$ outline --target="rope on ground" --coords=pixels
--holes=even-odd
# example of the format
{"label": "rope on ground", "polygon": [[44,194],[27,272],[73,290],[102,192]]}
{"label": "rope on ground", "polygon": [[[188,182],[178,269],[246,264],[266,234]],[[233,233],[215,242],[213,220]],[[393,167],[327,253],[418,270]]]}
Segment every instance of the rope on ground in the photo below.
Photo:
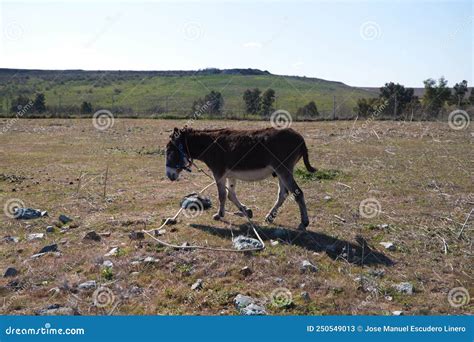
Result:
{"label": "rope on ground", "polygon": [[[175,220],[184,209],[181,207],[176,213],[173,217],[166,218],[165,222],[158,228],[147,230],[142,230],[143,233],[147,235],[160,244],[164,246],[176,249],[191,250],[206,250],[222,252],[230,252],[239,253],[246,252],[259,251],[265,249],[265,244],[264,242],[258,233],[253,223],[249,217],[245,215],[250,224],[252,228],[254,233],[258,239],[261,244],[261,247],[243,249],[239,250],[235,249],[218,247],[201,246],[197,245],[175,245],[161,240],[157,238],[149,232],[161,229],[170,222],[168,221]],[[200,168],[193,162],[192,163],[196,168],[196,169],[210,178],[213,179],[210,175]],[[204,187],[199,193],[200,194],[202,193],[212,185],[216,183],[214,179],[213,182]],[[227,191],[229,189],[226,187]]]}

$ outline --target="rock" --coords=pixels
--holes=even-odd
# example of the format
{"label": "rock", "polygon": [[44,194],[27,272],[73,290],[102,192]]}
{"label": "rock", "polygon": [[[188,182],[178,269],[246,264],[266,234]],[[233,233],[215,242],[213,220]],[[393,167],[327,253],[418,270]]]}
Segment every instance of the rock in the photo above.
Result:
{"label": "rock", "polygon": [[323,200],[327,202],[331,201],[332,199],[332,197],[328,195],[327,195],[323,197]]}
{"label": "rock", "polygon": [[145,238],[145,236],[143,232],[139,231],[133,231],[129,233],[129,238],[132,240],[141,240]]}
{"label": "rock", "polygon": [[414,288],[412,284],[408,282],[401,282],[403,283],[396,284],[394,287],[399,293],[408,294],[408,295],[412,295],[414,291]]}
{"label": "rock", "polygon": [[18,270],[13,267],[8,267],[5,272],[4,275],[4,277],[13,277],[17,275],[18,274]]}
{"label": "rock", "polygon": [[84,236],[83,240],[87,240],[96,241],[98,242],[101,241],[101,236],[99,235],[94,231],[90,231]]}
{"label": "rock", "polygon": [[252,270],[247,266],[243,267],[240,271],[240,275],[241,274],[245,277],[250,275],[252,274]]}
{"label": "rock", "polygon": [[103,232],[98,234],[102,237],[109,237],[111,236],[111,232]]}
{"label": "rock", "polygon": [[241,309],[248,306],[249,305],[256,302],[256,300],[249,296],[238,294],[234,299],[234,304],[236,307],[236,308],[240,310]]}
{"label": "rock", "polygon": [[48,215],[47,211],[42,211],[37,209],[27,208],[17,208],[14,212],[14,217],[17,219],[25,219],[25,220],[38,218],[43,217]]}
{"label": "rock", "polygon": [[71,222],[72,220],[71,218],[63,214],[62,213],[59,217],[59,221],[63,224],[65,224]]}
{"label": "rock", "polygon": [[317,266],[313,265],[310,261],[306,260],[303,260],[301,265],[300,269],[302,273],[317,272],[318,270]]}
{"label": "rock", "polygon": [[78,289],[81,290],[88,290],[95,289],[97,286],[97,284],[95,280],[89,280],[91,281],[87,281],[78,285]]}
{"label": "rock", "polygon": [[191,287],[192,290],[198,290],[202,289],[203,280],[202,279],[198,279]]}
{"label": "rock", "polygon": [[380,242],[380,246],[381,245],[386,249],[391,251],[395,251],[396,249],[395,245],[393,244],[395,243],[389,242]]}
{"label": "rock", "polygon": [[102,266],[108,268],[112,268],[113,266],[113,262],[109,260],[105,260],[102,264]]}
{"label": "rock", "polygon": [[151,264],[159,262],[159,259],[157,259],[151,256],[149,256],[143,259],[143,263]]}
{"label": "rock", "polygon": [[51,244],[53,245],[48,245],[42,248],[37,254],[52,252],[57,252],[58,250],[58,245],[56,244]]}
{"label": "rock", "polygon": [[44,316],[48,316],[55,315],[53,316],[60,315],[65,315],[69,316],[74,315],[78,315],[77,311],[71,308],[67,307],[61,307],[57,304],[56,304],[48,306],[46,309],[42,309],[36,312],[38,316],[39,315]]}
{"label": "rock", "polygon": [[183,247],[188,247],[191,245],[187,242],[185,242],[180,246]]}
{"label": "rock", "polygon": [[54,233],[55,231],[55,230],[54,226],[47,226],[46,228],[46,232],[49,233]]}
{"label": "rock", "polygon": [[263,248],[262,244],[258,240],[240,235],[240,236],[237,237],[233,239],[233,244],[234,248],[238,250]]}
{"label": "rock", "polygon": [[275,246],[279,244],[279,241],[275,240],[270,240],[270,242],[271,246]]}
{"label": "rock", "polygon": [[403,315],[403,311],[397,310],[396,311],[392,311],[392,315],[397,316],[401,316]]}
{"label": "rock", "polygon": [[309,302],[310,300],[310,296],[308,292],[304,291],[303,290],[300,295],[302,299],[306,302]]}
{"label": "rock", "polygon": [[9,243],[18,243],[20,239],[18,237],[10,236],[4,236],[6,237],[2,238],[2,241]]}
{"label": "rock", "polygon": [[264,307],[260,306],[261,305],[253,304],[253,303],[242,309],[241,308],[240,313],[243,315],[249,316],[258,315],[266,315],[267,313]]}
{"label": "rock", "polygon": [[113,247],[109,252],[104,255],[106,257],[112,256],[116,256],[119,252],[119,247]]}
{"label": "rock", "polygon": [[359,288],[360,289],[364,292],[372,293],[376,293],[378,290],[377,282],[373,279],[369,277],[363,275],[358,277],[357,277],[353,280],[360,283]]}
{"label": "rock", "polygon": [[211,201],[209,197],[203,197],[196,193],[192,193],[183,197],[183,198],[180,204],[181,208],[190,210],[195,211],[200,211],[209,209],[212,205]]}
{"label": "rock", "polygon": [[36,240],[40,240],[44,238],[44,233],[32,233],[27,236],[27,240],[30,241]]}
{"label": "rock", "polygon": [[376,228],[382,229],[384,230],[389,228],[389,224],[380,224],[376,226],[378,227]]}

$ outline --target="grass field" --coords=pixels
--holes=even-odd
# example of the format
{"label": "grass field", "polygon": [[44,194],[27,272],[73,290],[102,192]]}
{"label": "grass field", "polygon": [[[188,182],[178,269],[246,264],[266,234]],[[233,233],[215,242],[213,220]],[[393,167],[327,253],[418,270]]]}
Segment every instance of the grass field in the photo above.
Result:
{"label": "grass field", "polygon": [[297,109],[311,101],[315,101],[322,115],[332,116],[333,104],[333,96],[336,96],[337,113],[350,113],[355,106],[358,98],[377,96],[377,91],[370,91],[348,86],[342,83],[314,78],[309,78],[272,75],[233,75],[223,74],[209,75],[157,76],[144,72],[137,72],[130,76],[118,75],[116,71],[97,73],[75,71],[75,77],[70,79],[59,72],[50,75],[46,70],[37,74],[24,71],[18,76],[9,73],[4,75],[0,69],[0,98],[3,102],[3,112],[7,112],[9,102],[20,94],[28,95],[34,98],[33,93],[40,92],[45,94],[47,106],[52,107],[56,106],[78,108],[83,101],[91,102],[95,110],[99,109],[128,108],[127,113],[136,113],[149,116],[157,113],[158,107],[166,114],[186,115],[190,113],[193,101],[202,98],[212,90],[221,92],[224,99],[224,110],[227,116],[244,115],[244,104],[242,97],[245,90],[249,88],[259,88],[262,92],[269,88],[274,88],[277,97],[275,107],[295,113]]}
{"label": "grass field", "polygon": [[[264,251],[244,254],[203,251],[181,251],[159,246],[151,239],[131,240],[128,233],[159,227],[162,219],[175,213],[183,196],[202,188],[211,181],[199,172],[185,173],[180,181],[172,183],[165,177],[163,149],[172,128],[183,123],[178,121],[116,119],[115,124],[106,131],[97,131],[89,119],[77,120],[46,119],[13,121],[9,130],[0,136],[0,201],[3,206],[13,200],[24,202],[25,206],[49,211],[50,216],[26,221],[0,216],[2,236],[19,237],[19,242],[0,241],[0,268],[15,267],[18,275],[0,279],[0,312],[4,314],[31,314],[55,304],[82,315],[111,314],[117,315],[132,314],[239,314],[232,302],[238,293],[261,299],[269,314],[392,314],[395,310],[407,314],[474,314],[474,306],[468,301],[458,307],[449,303],[448,294],[452,289],[463,288],[473,294],[473,236],[471,211],[474,206],[472,125],[461,131],[451,130],[447,123],[348,122],[293,123],[292,127],[305,136],[312,164],[322,170],[320,179],[313,179],[300,172],[296,178],[304,192],[311,221],[308,233],[296,232],[300,214],[295,203],[288,199],[272,226],[262,220],[275,200],[277,189],[274,178],[255,183],[237,183],[237,193],[241,201],[253,210],[255,223],[267,246]],[[232,236],[252,233],[245,219],[231,214],[235,210],[229,202],[225,222],[212,221],[216,202],[216,190],[212,186],[206,193],[212,198],[214,208],[194,218],[181,215],[176,225],[167,227],[161,238],[175,244],[187,243],[210,246],[232,247]],[[269,122],[198,121],[192,127],[234,127],[245,128],[269,126]],[[105,306],[94,304],[94,289],[79,290],[78,285],[92,279],[108,290]],[[43,247],[54,243],[58,244],[59,253],[49,253],[35,259],[30,258]],[[395,286],[403,281],[413,285],[414,293],[400,293]],[[308,260],[319,268],[316,272],[301,272],[302,260]],[[283,305],[271,300],[276,292],[292,298]],[[92,230],[102,235],[100,241],[83,240],[84,235]],[[381,206],[368,215],[363,204],[368,200]],[[72,222],[63,225],[57,221],[60,213],[72,217]],[[42,239],[27,241],[30,233],[46,233]],[[190,289],[197,279],[203,279],[202,290]],[[103,199],[104,171],[108,168],[106,195]],[[120,247],[116,256],[103,256],[114,247]],[[392,242],[395,248],[387,249],[380,242]],[[240,272],[245,265],[251,269],[251,275]],[[104,260],[112,261],[113,267],[103,267]],[[156,262],[138,262],[152,256]],[[47,226],[54,226],[54,232],[45,232]]]}

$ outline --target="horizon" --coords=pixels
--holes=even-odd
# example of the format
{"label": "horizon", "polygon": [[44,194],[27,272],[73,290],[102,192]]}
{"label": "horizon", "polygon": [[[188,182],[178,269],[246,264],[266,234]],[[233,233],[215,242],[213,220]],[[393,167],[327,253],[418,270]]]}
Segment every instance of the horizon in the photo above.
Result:
{"label": "horizon", "polygon": [[260,1],[256,3],[237,1],[218,3],[211,1],[201,3],[152,1],[114,4],[105,0],[96,2],[71,3],[27,1],[23,3],[4,2],[0,5],[2,33],[0,43],[1,69],[111,71],[194,71],[208,68],[229,69],[252,69],[267,70],[274,75],[314,78],[365,88],[379,87],[388,82],[392,82],[415,88],[422,88],[424,79],[445,77],[450,87],[465,79],[471,87],[474,81],[472,64],[473,20],[473,5],[471,1],[396,2],[350,1],[331,3],[320,1],[291,3]]}

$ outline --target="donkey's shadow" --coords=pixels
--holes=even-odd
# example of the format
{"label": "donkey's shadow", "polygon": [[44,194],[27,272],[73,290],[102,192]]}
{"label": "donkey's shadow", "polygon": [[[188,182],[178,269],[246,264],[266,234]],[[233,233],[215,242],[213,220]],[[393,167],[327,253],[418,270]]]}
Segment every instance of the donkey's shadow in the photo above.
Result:
{"label": "donkey's shadow", "polygon": [[[350,263],[360,265],[381,265],[390,266],[394,264],[392,260],[384,254],[374,250],[370,247],[363,237],[357,235],[356,240],[357,244],[343,240],[321,233],[310,231],[299,231],[283,227],[273,227],[254,225],[258,233],[264,241],[273,240],[278,240],[290,244],[297,245],[310,251],[319,252],[325,252],[328,256],[334,260],[344,260]],[[245,235],[254,237],[253,228],[248,224],[236,225],[232,225],[232,228],[220,228],[208,225],[190,224],[191,228],[192,227],[217,236],[230,239],[234,236],[239,235]]]}

